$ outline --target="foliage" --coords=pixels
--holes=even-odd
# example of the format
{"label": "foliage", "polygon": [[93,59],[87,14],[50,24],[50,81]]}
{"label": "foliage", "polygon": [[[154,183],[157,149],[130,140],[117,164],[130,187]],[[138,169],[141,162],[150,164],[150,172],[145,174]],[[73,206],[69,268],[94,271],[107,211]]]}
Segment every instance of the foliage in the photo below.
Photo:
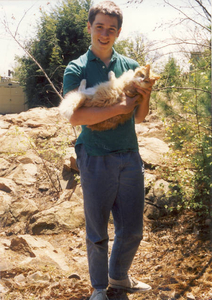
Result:
{"label": "foliage", "polygon": [[[86,27],[87,21],[87,16],[90,5],[90,0],[64,0],[60,6],[58,6],[49,13],[43,12],[38,26],[36,38],[26,43],[25,47],[41,65],[52,81],[57,90],[60,92],[62,91],[62,85],[64,69],[69,62],[85,52],[86,52],[89,45],[90,39],[87,33]],[[34,62],[27,56],[17,57],[18,66],[15,70],[16,76],[24,87],[26,94],[29,107],[44,106],[50,107],[53,106],[57,106],[59,102],[59,98],[55,93],[42,72]]]}
{"label": "foliage", "polygon": [[124,39],[117,40],[114,46],[115,50],[119,53],[126,56],[131,58],[138,62],[140,65],[144,65],[148,62],[149,63],[153,63],[160,56],[158,52],[154,50],[154,55],[151,51],[151,44],[147,38],[143,35],[140,33],[136,33],[133,37]]}
{"label": "foliage", "polygon": [[135,60],[141,65],[145,65],[145,53],[146,55],[145,49],[145,45],[142,40],[142,36],[138,37],[134,38],[136,39],[130,39],[130,38],[119,40],[115,43],[114,48],[117,52],[121,54],[131,58]]}
{"label": "foliage", "polygon": [[174,91],[175,93],[174,87],[179,86],[181,86],[182,81],[180,77],[180,68],[177,64],[176,59],[173,58],[175,57],[170,57],[164,69],[163,74],[160,80],[160,85],[166,87],[165,91],[168,101],[171,101]]}
{"label": "foliage", "polygon": [[[181,76],[183,79],[181,87],[175,90],[176,82],[180,83],[180,78],[176,80],[174,76],[178,69],[171,58],[165,67],[163,77],[167,77],[167,70],[171,70],[169,79],[171,84],[173,84],[172,89],[168,90],[161,90],[159,96],[160,109],[163,114],[166,128],[167,139],[172,150],[169,155],[172,163],[172,170],[166,173],[167,179],[171,181],[178,181],[181,201],[178,206],[180,208],[190,208],[202,211],[207,211],[210,203],[211,175],[212,159],[212,145],[211,141],[212,137],[211,126],[211,94],[210,83],[211,79],[210,56],[207,50],[202,51],[204,52],[191,53],[190,68],[190,72]],[[170,104],[170,95],[173,101]]]}

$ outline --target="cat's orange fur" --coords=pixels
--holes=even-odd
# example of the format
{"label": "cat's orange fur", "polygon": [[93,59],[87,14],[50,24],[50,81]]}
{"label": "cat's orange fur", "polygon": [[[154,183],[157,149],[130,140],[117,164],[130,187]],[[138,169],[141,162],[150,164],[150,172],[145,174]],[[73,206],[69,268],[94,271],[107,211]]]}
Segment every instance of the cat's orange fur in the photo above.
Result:
{"label": "cat's orange fur", "polygon": [[[111,106],[117,103],[122,101],[122,95],[124,92],[127,96],[132,97],[136,96],[138,93],[133,83],[143,88],[148,88],[154,84],[155,80],[161,78],[150,71],[150,65],[138,67],[135,71],[131,70],[124,73],[117,79],[112,71],[109,74],[109,81],[101,83],[91,88],[86,89],[86,79],[82,80],[78,91],[73,91],[67,94],[64,99],[61,103],[59,107],[61,114],[70,119],[72,113],[77,109],[83,106],[86,107],[102,107]],[[122,124],[132,117],[133,111],[131,113],[127,114],[118,115],[99,123],[92,125],[87,126],[93,130],[104,131],[102,130],[114,129],[119,125],[117,124]]]}

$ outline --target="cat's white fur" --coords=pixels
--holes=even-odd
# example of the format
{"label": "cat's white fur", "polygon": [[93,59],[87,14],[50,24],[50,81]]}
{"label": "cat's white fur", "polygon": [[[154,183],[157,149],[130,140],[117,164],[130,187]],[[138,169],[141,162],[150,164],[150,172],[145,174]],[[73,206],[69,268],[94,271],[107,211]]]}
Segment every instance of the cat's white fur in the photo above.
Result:
{"label": "cat's white fur", "polygon": [[[91,88],[86,88],[86,81],[84,78],[81,82],[78,91],[72,91],[65,96],[59,107],[60,113],[64,116],[70,121],[71,116],[75,110],[81,107],[102,107],[111,106],[117,103],[122,101],[122,94],[125,93],[128,97],[133,97],[138,94],[134,83],[143,88],[148,88],[154,84],[155,80],[161,78],[150,71],[150,65],[145,65],[147,66],[138,67],[135,71],[131,70],[124,72],[118,79],[113,72],[109,72],[109,81],[98,84]],[[132,116],[133,112],[126,114],[118,115],[100,123],[88,126],[90,128],[93,130],[99,130],[99,131],[117,128],[118,124],[122,124]]]}

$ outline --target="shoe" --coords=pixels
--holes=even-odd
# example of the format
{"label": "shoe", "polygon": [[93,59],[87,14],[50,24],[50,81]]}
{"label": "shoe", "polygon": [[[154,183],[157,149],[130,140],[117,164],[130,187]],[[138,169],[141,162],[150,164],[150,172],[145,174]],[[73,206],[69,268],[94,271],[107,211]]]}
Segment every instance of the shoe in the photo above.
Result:
{"label": "shoe", "polygon": [[131,293],[140,292],[145,292],[151,290],[151,286],[149,286],[149,285],[139,281],[137,281],[129,277],[127,279],[121,280],[115,280],[111,278],[109,278],[109,286],[112,288],[118,289],[122,289],[126,291],[127,292]]}
{"label": "shoe", "polygon": [[106,289],[103,289],[99,290],[95,289],[92,294],[90,298],[90,300],[109,300],[106,294]]}

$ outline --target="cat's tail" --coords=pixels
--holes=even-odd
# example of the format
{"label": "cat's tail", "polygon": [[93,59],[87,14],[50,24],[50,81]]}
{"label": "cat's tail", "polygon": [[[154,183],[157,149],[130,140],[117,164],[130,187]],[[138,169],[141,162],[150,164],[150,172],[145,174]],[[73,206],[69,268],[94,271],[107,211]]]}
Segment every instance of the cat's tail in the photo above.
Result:
{"label": "cat's tail", "polygon": [[83,106],[85,102],[86,98],[86,96],[82,93],[77,91],[75,92],[71,92],[67,94],[60,104],[58,108],[61,115],[62,115],[70,121],[70,119],[74,111],[79,108]]}

